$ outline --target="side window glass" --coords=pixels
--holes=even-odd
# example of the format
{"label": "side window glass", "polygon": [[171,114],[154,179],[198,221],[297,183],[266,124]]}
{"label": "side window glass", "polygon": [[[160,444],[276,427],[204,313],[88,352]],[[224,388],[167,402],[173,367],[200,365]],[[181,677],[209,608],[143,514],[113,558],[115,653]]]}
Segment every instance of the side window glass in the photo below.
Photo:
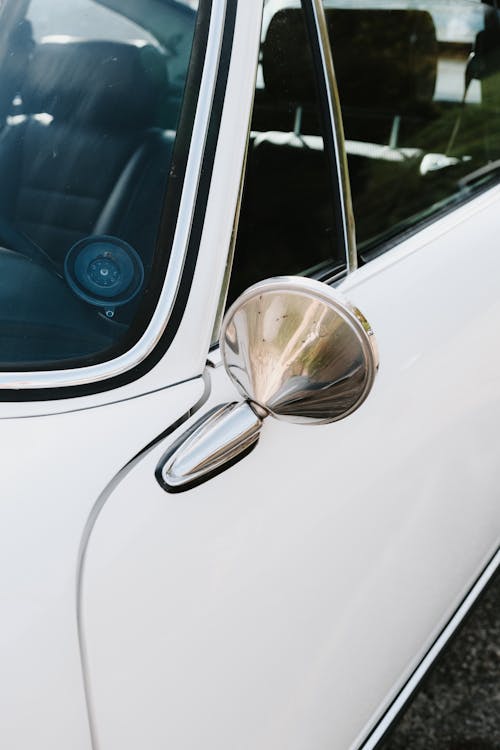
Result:
{"label": "side window glass", "polygon": [[198,3],[105,0],[3,0],[0,19],[0,370],[64,369],[112,359],[138,340],[152,314],[168,259],[169,246],[157,248],[165,201],[175,220],[176,200],[168,178],[176,150],[176,137],[194,35]]}
{"label": "side window glass", "polygon": [[369,258],[380,246],[461,201],[498,178],[500,151],[500,25],[497,11],[475,0],[405,0],[372,0],[356,3],[339,0],[326,0],[326,14],[342,109],[358,247],[363,258]]}
{"label": "side window glass", "polygon": [[331,276],[334,269],[344,262],[344,251],[337,234],[329,166],[324,144],[324,135],[313,68],[312,54],[303,12],[298,2],[289,4],[268,0],[264,5],[261,49],[241,211],[228,298],[228,303],[251,284],[268,277],[287,274],[307,274],[322,278]]}

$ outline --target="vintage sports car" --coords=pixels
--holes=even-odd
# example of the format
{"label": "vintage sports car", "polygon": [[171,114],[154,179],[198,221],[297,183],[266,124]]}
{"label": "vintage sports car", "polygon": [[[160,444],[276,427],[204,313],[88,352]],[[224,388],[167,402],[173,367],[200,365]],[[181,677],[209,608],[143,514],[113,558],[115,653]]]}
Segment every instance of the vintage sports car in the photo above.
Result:
{"label": "vintage sports car", "polygon": [[500,560],[500,23],[496,1],[463,0],[2,0],[0,15],[0,747],[15,750],[367,750],[378,744],[494,573]]}

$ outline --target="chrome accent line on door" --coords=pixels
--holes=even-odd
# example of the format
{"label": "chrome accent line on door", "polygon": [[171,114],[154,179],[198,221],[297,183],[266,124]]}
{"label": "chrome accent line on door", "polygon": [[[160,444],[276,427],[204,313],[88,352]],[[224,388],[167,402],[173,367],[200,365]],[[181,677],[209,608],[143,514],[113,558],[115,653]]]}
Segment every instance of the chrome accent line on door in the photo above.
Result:
{"label": "chrome accent line on door", "polygon": [[364,741],[359,739],[352,745],[351,750],[374,750],[398,716],[417,687],[442,650],[454,634],[497,570],[500,566],[500,548],[490,561],[442,632],[435,641],[392,704],[379,722]]}
{"label": "chrome accent line on door", "polygon": [[257,73],[257,64],[255,69],[252,105],[249,110],[245,156],[242,165],[238,195],[233,225],[232,237],[227,260],[226,268],[213,330],[211,338],[212,345],[216,345],[218,341],[227,298],[233,265],[234,255],[238,233],[238,228],[243,198],[243,194],[248,158],[248,153],[251,134],[251,123],[254,104]]}
{"label": "chrome accent line on door", "polygon": [[357,268],[357,257],[354,216],[352,203],[346,151],[344,145],[344,133],[337,85],[324,9],[322,0],[311,0],[316,30],[320,43],[320,48],[323,71],[325,77],[330,117],[332,122],[333,138],[339,184],[339,194],[344,236],[346,240],[346,254],[347,272],[350,273]]}
{"label": "chrome accent line on door", "polygon": [[157,436],[125,465],[116,474],[103,489],[97,498],[85,525],[79,547],[76,570],[76,620],[84,691],[92,750],[99,750],[97,735],[94,705],[90,685],[89,664],[83,619],[83,580],[88,546],[93,530],[104,507],[114,491],[136,466],[142,460],[163,440],[178,429],[203,407],[211,394],[211,379],[206,369],[200,377],[203,381],[203,391],[197,402],[162,433]]}
{"label": "chrome accent line on door", "polygon": [[173,244],[165,279],[156,310],[145,332],[139,341],[125,353],[110,361],[85,367],[62,370],[0,373],[0,388],[13,390],[46,389],[81,386],[117,377],[137,366],[149,356],[163,335],[175,303],[184,267],[194,213],[206,141],[210,124],[212,105],[216,86],[224,29],[227,0],[214,1],[212,5],[206,53],[187,164],[183,190]]}

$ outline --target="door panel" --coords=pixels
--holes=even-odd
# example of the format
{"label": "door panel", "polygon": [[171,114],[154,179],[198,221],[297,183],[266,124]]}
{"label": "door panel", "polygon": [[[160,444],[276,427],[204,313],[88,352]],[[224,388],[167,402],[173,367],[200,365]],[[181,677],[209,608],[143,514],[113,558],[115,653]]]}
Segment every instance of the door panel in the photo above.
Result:
{"label": "door panel", "polygon": [[[155,367],[131,383],[119,386],[106,380],[99,383],[104,393],[81,395],[41,392],[46,401],[22,401],[21,386],[37,387],[36,375],[2,374],[14,390],[11,402],[0,406],[0,441],[3,459],[0,480],[0,598],[3,613],[0,622],[0,746],[14,750],[35,747],[39,750],[82,750],[93,746],[88,717],[78,616],[81,561],[96,514],[107,494],[154,441],[201,406],[206,395],[202,373],[213,327],[232,229],[245,145],[257,50],[259,7],[250,5],[238,9],[237,59],[228,73],[227,92],[228,105],[220,117],[224,99],[225,69],[217,86],[217,101],[212,101],[221,51],[228,67],[231,42],[231,18],[226,25],[227,35],[222,43],[226,3],[213,3],[213,12],[197,25],[197,32],[210,35],[194,56],[200,68],[207,53],[201,84],[189,87],[193,96],[200,92],[199,108],[189,106],[196,121],[168,274],[171,281],[154,316],[157,326],[148,336],[148,346],[159,340],[177,293],[175,311],[170,322],[177,332],[170,347]],[[168,60],[174,65],[177,51],[190,52],[171,23],[161,24],[167,41],[173,40]],[[118,375],[141,357],[132,348],[108,375]],[[15,296],[17,288],[5,276],[4,285],[20,322],[26,322]],[[159,3],[132,3],[140,16],[152,9],[157,20],[161,20]],[[194,12],[185,4],[166,2],[164,7],[192,19]],[[56,370],[52,382],[44,370],[42,382],[50,388],[64,380],[65,370]],[[152,206],[152,192],[142,183],[141,202],[148,211]],[[139,221],[136,228],[155,233],[155,222]],[[22,299],[31,302],[29,286],[19,283]],[[105,4],[123,13],[123,3],[109,1]],[[184,173],[183,159],[176,161],[176,177]],[[184,265],[188,239],[194,250]],[[160,284],[164,276],[159,266],[154,279]],[[161,241],[161,250],[168,256],[169,243]],[[137,499],[147,493],[150,486],[146,482]],[[198,193],[198,176],[203,167],[203,181]],[[52,3],[39,2],[42,13]],[[47,202],[41,199],[36,205],[43,211]],[[220,197],[224,195],[224,212],[220,212]],[[127,205],[127,221],[135,216]],[[184,138],[186,149],[190,142],[187,129]],[[176,210],[170,211],[170,220],[174,225]],[[153,160],[154,169],[165,163]],[[77,23],[75,13],[68,21]]]}
{"label": "door panel", "polygon": [[0,420],[0,442],[2,446],[2,467],[0,481],[0,589],[2,612],[0,623],[0,746],[12,750],[68,748],[83,750],[91,747],[80,656],[75,601],[78,583],[79,550],[95,506],[104,490],[134,456],[178,419],[182,419],[204,394],[203,379],[198,379],[156,393],[102,407],[33,418]]}
{"label": "door panel", "polygon": [[[500,354],[497,343],[500,314],[500,258],[495,248],[500,191],[496,189],[452,213],[351,276],[340,286],[374,326],[380,350],[380,372],[370,397],[356,413],[333,425],[309,427],[266,421],[259,444],[244,460],[201,486],[179,495],[165,494],[154,478],[159,460],[176,436],[169,436],[126,474],[104,504],[89,540],[82,578],[81,600],[87,682],[92,700],[94,728],[99,750],[167,747],[269,750],[354,747],[400,688],[499,544],[500,530],[497,490],[499,482]],[[222,369],[212,370],[212,393],[203,409],[238,398]],[[475,267],[484,271],[470,273],[472,252]]]}

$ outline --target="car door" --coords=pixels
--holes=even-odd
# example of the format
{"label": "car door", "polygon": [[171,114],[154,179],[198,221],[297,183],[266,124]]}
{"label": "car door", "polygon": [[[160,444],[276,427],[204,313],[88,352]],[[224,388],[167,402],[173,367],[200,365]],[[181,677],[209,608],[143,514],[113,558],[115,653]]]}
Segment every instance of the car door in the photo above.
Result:
{"label": "car door", "polygon": [[[257,447],[235,465],[183,493],[167,493],[156,478],[171,447],[195,421],[192,417],[129,464],[102,498],[86,529],[79,572],[80,639],[93,738],[96,747],[351,748],[375,745],[379,723],[439,641],[459,619],[486,571],[497,565],[500,522],[497,497],[500,400],[498,386],[499,261],[496,246],[500,192],[489,169],[497,110],[488,93],[497,74],[493,65],[481,79],[466,64],[477,35],[489,29],[490,15],[476,3],[463,3],[458,10],[471,12],[466,36],[450,40],[438,25],[449,5],[437,2],[413,9],[367,7],[373,14],[361,17],[333,3],[304,3],[307,36],[299,2],[265,3],[261,55],[257,55],[256,11],[238,4],[234,40],[241,53],[231,63],[214,177],[207,216],[209,227],[225,214],[228,189],[223,176],[252,62],[257,84],[240,218],[229,293],[231,298],[264,275],[305,272],[334,284],[368,319],[379,342],[380,370],[368,400],[344,421],[312,427],[265,419]],[[241,398],[223,368],[216,347],[208,357],[209,395],[196,416]],[[314,66],[322,110],[336,127],[329,152],[328,130],[318,131],[303,66]],[[358,236],[358,269],[350,266],[349,186],[343,182],[342,149],[347,155]],[[329,30],[338,75],[346,137],[342,136],[329,77]],[[311,189],[329,184],[331,208],[323,206],[324,191],[298,193],[309,173]],[[355,80],[365,84],[350,92],[344,74],[365,60]],[[375,105],[370,96],[375,86],[386,86]],[[315,168],[315,153],[330,156]],[[310,63],[301,53],[311,43]],[[289,182],[292,194],[280,201]],[[204,264],[205,283],[213,276]]]}
{"label": "car door", "polygon": [[[218,77],[219,57],[231,44],[232,24],[217,4],[153,3],[8,1],[0,9],[1,144],[0,421],[2,464],[0,491],[0,623],[0,745],[10,748],[88,748],[92,746],[79,636],[78,611],[79,571],[88,527],[104,498],[144,451],[161,436],[172,432],[206,401],[209,387],[204,371],[226,260],[240,178],[239,170],[224,170],[228,188],[234,195],[234,206],[209,231],[210,256],[200,243],[227,72]],[[244,150],[252,79],[249,75],[248,107],[231,145],[234,154]],[[208,266],[214,283],[205,283]]]}

